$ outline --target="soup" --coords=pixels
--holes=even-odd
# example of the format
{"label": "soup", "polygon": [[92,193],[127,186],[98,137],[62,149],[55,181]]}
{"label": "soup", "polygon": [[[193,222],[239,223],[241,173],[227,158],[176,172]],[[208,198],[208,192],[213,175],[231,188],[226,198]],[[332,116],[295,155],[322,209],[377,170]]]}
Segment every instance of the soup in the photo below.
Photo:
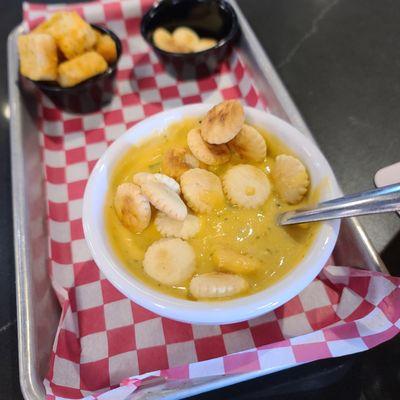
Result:
{"label": "soup", "polygon": [[[200,228],[196,235],[187,239],[195,254],[195,264],[194,277],[220,270],[215,261],[216,252],[227,249],[239,254],[246,254],[257,260],[258,267],[250,273],[245,273],[246,288],[237,294],[225,296],[223,300],[251,294],[267,288],[280,280],[302,260],[312,244],[319,230],[319,224],[313,224],[285,227],[277,226],[276,219],[278,214],[296,208],[310,206],[318,201],[319,193],[318,188],[309,189],[301,201],[294,205],[287,204],[278,194],[272,181],[270,195],[263,204],[255,208],[243,208],[229,202],[227,198],[218,207],[207,213],[195,213],[200,223]],[[110,179],[110,185],[105,204],[105,226],[112,248],[127,270],[136,278],[156,290],[175,297],[196,301],[190,290],[191,278],[175,285],[165,285],[152,278],[143,268],[143,261],[148,247],[163,237],[158,230],[154,221],[156,214],[153,209],[150,224],[141,233],[133,233],[122,224],[116,212],[114,201],[117,189],[123,183],[132,182],[135,175],[140,172],[148,172],[152,174],[164,172],[162,167],[163,157],[170,148],[187,147],[187,133],[200,125],[199,119],[189,118],[172,124],[164,131],[128,149],[117,164]],[[244,163],[256,167],[270,178],[276,157],[281,154],[297,156],[276,137],[260,128],[256,127],[267,143],[267,155],[263,161],[246,161],[233,151],[230,160],[220,165],[201,165],[201,167],[221,178],[233,167]]]}

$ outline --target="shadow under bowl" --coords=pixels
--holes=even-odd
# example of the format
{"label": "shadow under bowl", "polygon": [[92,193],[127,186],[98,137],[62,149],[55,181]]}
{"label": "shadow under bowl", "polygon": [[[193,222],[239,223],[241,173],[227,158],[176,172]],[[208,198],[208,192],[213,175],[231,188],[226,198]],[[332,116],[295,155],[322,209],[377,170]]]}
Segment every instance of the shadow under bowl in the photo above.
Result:
{"label": "shadow under bowl", "polygon": [[[230,4],[223,0],[164,0],[153,6],[143,17],[141,24],[141,32],[143,36],[159,57],[169,73],[182,79],[194,79],[209,75],[214,72],[222,61],[228,57],[233,45],[239,34],[239,24],[234,10]],[[168,52],[156,47],[152,39],[154,30],[161,27],[171,32],[181,26],[189,27],[201,37],[207,37],[217,39],[217,44],[213,47],[203,51],[191,53],[180,53]]]}

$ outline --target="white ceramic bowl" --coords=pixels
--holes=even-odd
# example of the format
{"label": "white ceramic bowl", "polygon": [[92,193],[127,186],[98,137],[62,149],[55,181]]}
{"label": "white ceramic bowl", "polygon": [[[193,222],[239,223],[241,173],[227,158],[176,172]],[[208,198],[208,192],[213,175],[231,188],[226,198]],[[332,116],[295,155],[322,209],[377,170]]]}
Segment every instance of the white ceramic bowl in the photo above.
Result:
{"label": "white ceramic bowl", "polygon": [[[110,177],[116,164],[129,147],[150,136],[161,132],[171,124],[187,117],[204,116],[211,106],[206,104],[194,104],[163,112],[150,117],[130,129],[113,143],[100,159],[91,174],[85,191],[83,209],[83,223],[85,236],[93,258],[108,280],[127,297],[138,304],[160,315],[180,321],[199,324],[225,324],[247,320],[268,312],[288,301],[304,289],[319,273],[330,256],[336,241],[340,224],[338,220],[323,223],[314,243],[302,261],[280,281],[272,286],[255,294],[233,300],[212,302],[183,300],[155,291],[129,273],[114,253],[109,243],[104,224],[104,207],[106,195],[109,188]],[[340,195],[333,172],[317,146],[292,126],[274,116],[253,108],[245,108],[247,122],[261,127],[280,138],[306,165],[311,176],[311,182],[314,187],[322,181],[326,181],[321,194],[321,201]]]}

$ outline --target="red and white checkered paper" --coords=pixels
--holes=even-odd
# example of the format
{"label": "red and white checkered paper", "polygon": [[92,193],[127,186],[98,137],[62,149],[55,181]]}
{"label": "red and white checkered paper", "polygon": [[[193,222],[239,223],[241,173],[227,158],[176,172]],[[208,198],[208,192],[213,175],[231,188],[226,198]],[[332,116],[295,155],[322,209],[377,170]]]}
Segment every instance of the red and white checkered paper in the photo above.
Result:
{"label": "red and white checkered paper", "polygon": [[[76,10],[89,22],[104,24],[119,36],[123,45],[123,54],[119,63],[116,92],[113,102],[98,112],[82,116],[60,112],[42,95],[39,99],[39,121],[46,183],[49,232],[49,268],[53,285],[62,307],[62,313],[50,361],[48,374],[44,382],[49,399],[125,399],[145,389],[136,390],[145,382],[147,386],[153,382],[157,384],[157,392],[174,389],[196,384],[198,378],[213,378],[225,375],[259,371],[269,372],[307,362],[366,350],[394,336],[400,329],[400,279],[373,272],[341,267],[327,266],[316,280],[299,295],[274,312],[246,322],[221,326],[200,326],[181,323],[160,317],[130,301],[115,289],[102,275],[90,256],[83,234],[81,217],[83,192],[90,172],[98,159],[111,143],[131,126],[146,117],[162,110],[195,102],[217,102],[230,98],[239,98],[247,105],[266,109],[265,102],[258,92],[239,54],[235,52],[212,77],[191,81],[178,81],[166,73],[162,65],[141,37],[139,31],[141,15],[151,4],[150,0],[110,0],[67,6]],[[24,25],[30,30],[60,6],[24,3]]]}

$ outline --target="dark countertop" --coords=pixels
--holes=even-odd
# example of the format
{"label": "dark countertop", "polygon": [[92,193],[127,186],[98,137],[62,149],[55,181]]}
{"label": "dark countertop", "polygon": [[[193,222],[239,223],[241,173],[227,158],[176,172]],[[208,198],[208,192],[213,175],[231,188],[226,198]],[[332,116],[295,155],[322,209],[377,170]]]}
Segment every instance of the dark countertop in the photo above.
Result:
{"label": "dark countertop", "polygon": [[[400,2],[393,0],[262,0],[239,0],[240,5],[336,173],[345,193],[371,188],[376,170],[400,160],[400,135],[398,129],[400,125],[400,49],[398,45],[400,38]],[[377,348],[361,354],[317,362],[195,397],[201,399],[237,398],[242,399],[360,399],[397,399],[400,385],[400,335]],[[0,235],[2,239],[0,243],[0,399],[19,399],[18,363],[11,205],[9,133],[7,111],[6,39],[9,32],[21,19],[21,1],[1,0],[0,5],[0,68]],[[392,274],[400,276],[400,219],[394,214],[361,218],[361,222]]]}

